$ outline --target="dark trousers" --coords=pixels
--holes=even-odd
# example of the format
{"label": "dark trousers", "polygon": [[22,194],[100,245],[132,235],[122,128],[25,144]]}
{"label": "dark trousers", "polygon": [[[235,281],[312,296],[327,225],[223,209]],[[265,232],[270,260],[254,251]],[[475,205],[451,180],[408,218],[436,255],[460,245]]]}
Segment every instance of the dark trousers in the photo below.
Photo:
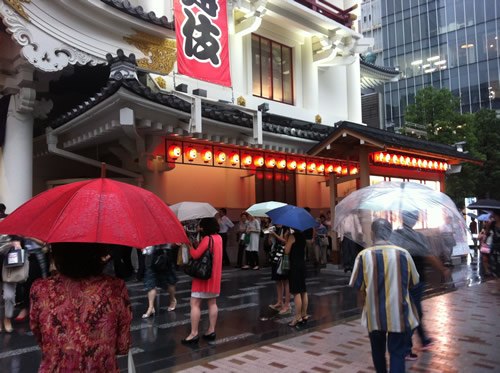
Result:
{"label": "dark trousers", "polygon": [[237,262],[237,266],[238,268],[242,267],[243,264],[244,254],[246,250],[245,249],[246,246],[245,246],[244,242],[240,241],[238,244],[238,251]]}
{"label": "dark trousers", "polygon": [[229,257],[227,253],[227,233],[219,233],[222,239],[223,251],[223,265],[230,265],[230,262]]}
{"label": "dark trousers", "polygon": [[123,279],[127,279],[129,277],[133,274],[133,268],[131,259],[132,247],[124,246],[116,246],[111,250],[111,254],[113,262],[114,269],[116,277]]}
{"label": "dark trousers", "polygon": [[138,265],[138,269],[136,275],[136,279],[139,281],[143,280],[145,273],[145,257],[141,250],[137,250]]}
{"label": "dark trousers", "polygon": [[408,333],[397,333],[381,331],[371,331],[369,335],[372,353],[372,358],[376,372],[379,373],[387,373],[387,364],[385,356],[386,350],[386,343],[390,356],[390,373],[405,373],[405,359],[407,336]]}
{"label": "dark trousers", "polygon": [[259,266],[259,262],[258,253],[257,251],[246,251],[247,262],[247,266],[248,265],[251,267]]}
{"label": "dark trousers", "polygon": [[[416,329],[421,341],[422,345],[424,346],[430,343],[431,341],[428,337],[424,329],[422,321],[423,314],[422,307],[422,298],[424,287],[424,283],[420,282],[417,285],[410,289],[409,293],[413,303],[415,306],[419,319],[419,324]],[[411,353],[413,345],[412,342],[412,336],[415,329],[411,333],[407,333],[407,347],[406,354]]]}

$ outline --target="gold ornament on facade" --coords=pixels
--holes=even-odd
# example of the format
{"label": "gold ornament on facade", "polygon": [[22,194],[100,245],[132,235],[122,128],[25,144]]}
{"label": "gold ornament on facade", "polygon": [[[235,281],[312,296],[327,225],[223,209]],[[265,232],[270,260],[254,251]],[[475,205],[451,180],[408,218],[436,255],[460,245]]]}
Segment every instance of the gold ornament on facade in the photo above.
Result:
{"label": "gold ornament on facade", "polygon": [[154,36],[141,31],[135,31],[136,33],[130,37],[124,37],[125,41],[139,49],[144,55],[150,58],[142,58],[137,60],[138,66],[147,70],[165,75],[167,75],[172,71],[176,61],[177,51],[175,39],[165,39]]}
{"label": "gold ornament on facade", "polygon": [[159,76],[155,78],[155,80],[158,85],[161,89],[166,89],[166,81],[163,77]]}
{"label": "gold ornament on facade", "polygon": [[245,106],[244,107],[246,106],[246,101],[244,97],[243,96],[239,96],[237,99],[237,104],[241,106]]}
{"label": "gold ornament on facade", "polygon": [[322,118],[318,113],[315,117],[315,123],[320,124],[322,123]]}
{"label": "gold ornament on facade", "polygon": [[5,0],[5,3],[9,5],[21,16],[27,20],[29,20],[29,16],[28,15],[24,9],[23,5],[20,3],[31,3],[31,0]]}

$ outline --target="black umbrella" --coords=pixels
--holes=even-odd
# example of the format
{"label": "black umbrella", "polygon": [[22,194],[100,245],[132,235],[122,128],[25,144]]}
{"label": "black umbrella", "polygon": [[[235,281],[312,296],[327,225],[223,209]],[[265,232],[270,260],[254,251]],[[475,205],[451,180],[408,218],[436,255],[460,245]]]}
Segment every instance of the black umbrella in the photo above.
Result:
{"label": "black umbrella", "polygon": [[500,209],[500,201],[492,199],[481,199],[467,206],[468,209],[476,209],[491,210]]}

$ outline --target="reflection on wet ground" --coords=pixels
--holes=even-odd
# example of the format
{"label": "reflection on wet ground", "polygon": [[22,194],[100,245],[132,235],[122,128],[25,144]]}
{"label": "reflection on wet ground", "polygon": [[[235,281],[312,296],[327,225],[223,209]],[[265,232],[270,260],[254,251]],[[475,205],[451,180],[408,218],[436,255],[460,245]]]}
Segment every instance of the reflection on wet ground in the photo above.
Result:
{"label": "reflection on wet ground", "polygon": [[[359,315],[358,298],[356,292],[347,286],[349,275],[329,267],[318,273],[312,273],[307,279],[310,321],[298,330],[286,326],[293,316],[280,317],[267,306],[276,302],[275,284],[271,279],[270,268],[263,268],[258,271],[246,271],[230,268],[223,270],[222,296],[218,299],[219,313],[217,328],[217,340],[213,342],[200,341],[199,345],[194,347],[184,346],[179,341],[189,333],[190,325],[189,312],[190,280],[187,276],[179,274],[179,281],[177,285],[177,309],[172,312],[167,312],[168,300],[166,293],[161,291],[158,301],[156,317],[145,320],[140,318],[147,308],[146,296],[141,283],[130,281],[128,285],[134,316],[131,332],[134,358],[137,372],[148,372],[182,365],[217,354],[222,354],[276,338],[294,335],[300,331],[341,321]],[[40,361],[40,352],[26,322],[16,326],[16,331],[12,334],[0,333],[0,372],[36,372]],[[440,283],[442,275],[432,272],[428,276],[430,285],[427,291],[428,296],[454,290],[458,287],[469,286],[484,281],[476,262],[469,257],[466,263],[455,265],[452,272],[452,280],[447,283]],[[206,305],[204,305],[199,333],[204,333],[208,325]],[[126,357],[119,357],[120,368],[125,371],[127,366]]]}

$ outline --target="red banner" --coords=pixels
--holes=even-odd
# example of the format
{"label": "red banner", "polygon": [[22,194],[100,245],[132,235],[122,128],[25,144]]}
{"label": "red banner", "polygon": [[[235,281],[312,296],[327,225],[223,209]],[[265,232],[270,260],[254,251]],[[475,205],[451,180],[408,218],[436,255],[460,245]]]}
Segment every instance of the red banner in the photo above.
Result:
{"label": "red banner", "polygon": [[174,0],[175,26],[176,32],[178,73],[186,75],[201,80],[229,87],[231,86],[231,81],[229,59],[227,13],[227,0]]}

